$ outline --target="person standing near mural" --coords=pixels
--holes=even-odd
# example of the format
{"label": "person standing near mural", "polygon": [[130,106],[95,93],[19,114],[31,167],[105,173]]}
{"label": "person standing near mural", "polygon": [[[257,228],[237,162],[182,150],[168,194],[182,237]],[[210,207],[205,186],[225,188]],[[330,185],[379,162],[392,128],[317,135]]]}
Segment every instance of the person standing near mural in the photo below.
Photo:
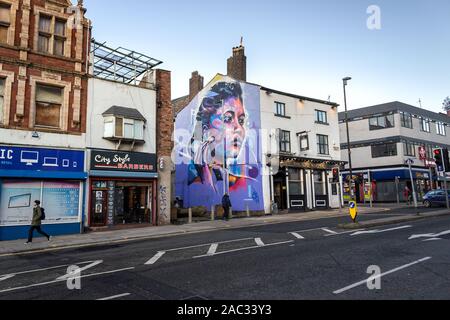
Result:
{"label": "person standing near mural", "polygon": [[30,227],[28,235],[28,240],[25,244],[33,243],[32,242],[33,234],[34,230],[35,230],[42,235],[46,237],[49,242],[51,240],[51,236],[50,236],[43,231],[41,229],[42,221],[44,217],[43,215],[44,209],[40,207],[40,203],[41,204],[39,200],[36,200],[35,203],[33,210],[33,214],[31,227]]}
{"label": "person standing near mural", "polygon": [[232,207],[231,201],[229,196],[228,193],[225,193],[222,199],[222,205],[224,210],[224,214],[223,219],[228,221],[229,219],[230,208]]}

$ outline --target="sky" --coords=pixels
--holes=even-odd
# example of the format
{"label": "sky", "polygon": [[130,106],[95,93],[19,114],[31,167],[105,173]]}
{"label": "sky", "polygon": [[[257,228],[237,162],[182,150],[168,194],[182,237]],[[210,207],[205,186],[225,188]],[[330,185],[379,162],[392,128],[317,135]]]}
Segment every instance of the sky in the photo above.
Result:
{"label": "sky", "polygon": [[[94,38],[113,47],[120,46],[140,52],[165,62],[159,67],[172,71],[172,99],[188,94],[191,72],[198,70],[208,83],[216,73],[226,74],[226,60],[232,53],[232,47],[239,45],[242,35],[247,57],[247,81],[275,89],[313,98],[332,101],[344,106],[342,77],[353,77],[347,88],[348,108],[353,109],[393,101],[399,101],[441,113],[444,97],[450,96],[450,0],[229,0],[225,1],[205,0],[85,0],[84,4],[87,9],[87,17],[92,20]],[[376,5],[380,10],[380,28],[370,30],[367,26],[367,20],[373,21],[373,11],[367,12],[370,5]]]}

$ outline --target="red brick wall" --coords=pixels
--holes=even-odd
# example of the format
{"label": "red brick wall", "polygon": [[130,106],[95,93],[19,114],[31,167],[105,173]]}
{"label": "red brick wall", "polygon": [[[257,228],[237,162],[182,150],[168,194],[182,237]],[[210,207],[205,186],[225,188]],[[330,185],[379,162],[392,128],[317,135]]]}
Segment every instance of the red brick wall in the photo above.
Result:
{"label": "red brick wall", "polygon": [[171,72],[166,70],[156,69],[157,103],[157,137],[157,153],[158,157],[165,156],[171,156],[173,148],[172,134],[174,129],[173,112],[171,101]]}

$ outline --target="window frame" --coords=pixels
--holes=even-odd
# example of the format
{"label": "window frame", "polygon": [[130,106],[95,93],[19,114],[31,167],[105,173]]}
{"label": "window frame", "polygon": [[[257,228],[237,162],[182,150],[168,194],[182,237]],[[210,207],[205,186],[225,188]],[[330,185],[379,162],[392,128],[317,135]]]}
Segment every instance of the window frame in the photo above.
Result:
{"label": "window frame", "polygon": [[[0,88],[3,87],[3,89],[4,90],[0,90],[0,103],[1,107],[0,112],[0,125],[2,125],[4,121],[5,109],[5,104],[6,106],[5,99],[6,101],[5,97],[6,85],[7,79],[2,77],[0,77]],[[3,86],[2,84],[3,82]],[[3,94],[2,92],[3,91]]]}
{"label": "window frame", "polygon": [[431,133],[431,127],[430,123],[431,123],[430,119],[422,118],[421,121],[421,132],[430,133]]}
{"label": "window frame", "polygon": [[[68,33],[67,23],[68,23],[67,19],[44,12],[39,12],[37,22],[37,36],[36,51],[40,53],[53,55],[61,57],[67,57],[70,52],[66,52],[66,45],[69,40]],[[41,18],[46,18],[50,20],[50,30],[41,30]],[[58,21],[64,24],[64,34],[62,35],[56,33],[56,25]],[[47,50],[43,50],[40,46],[40,38],[47,38]],[[62,41],[62,53],[57,53],[56,46],[57,41]]]}
{"label": "window frame", "polygon": [[445,123],[441,122],[436,122],[436,131],[437,135],[441,136],[445,136],[447,135],[446,132],[446,127]]}
{"label": "window frame", "polygon": [[[413,121],[413,117],[411,113],[403,112],[404,113],[400,113],[401,122],[401,126],[404,128],[412,129],[414,128]],[[406,124],[410,124],[409,126]],[[409,121],[406,121],[407,120]]]}
{"label": "window frame", "polygon": [[275,116],[288,118],[287,114],[286,113],[286,103],[278,102],[280,101],[275,101]]}
{"label": "window frame", "polygon": [[[329,125],[328,118],[328,112],[326,111],[315,109],[315,122],[316,124]],[[325,121],[322,121],[320,115],[324,115],[325,119]]]}
{"label": "window frame", "polygon": [[[329,142],[329,135],[317,134],[317,151],[319,155],[330,155]],[[321,138],[326,138],[326,143],[321,143]],[[322,151],[326,151],[327,152],[322,152]]]}
{"label": "window frame", "polygon": [[[398,156],[398,147],[396,142],[390,142],[388,143],[371,145],[371,155],[373,159],[377,158],[381,158]],[[386,148],[389,146],[394,146],[395,148],[394,153],[390,154],[383,153],[383,155],[376,155],[374,154],[375,148],[379,148],[380,147],[383,146]]]}
{"label": "window frame", "polygon": [[[380,115],[372,116],[369,118],[369,131],[382,130],[384,129],[395,128],[395,119],[394,114],[388,114],[384,115]],[[383,126],[380,125],[380,120],[381,118],[384,119],[385,125]],[[388,118],[392,118],[391,125],[389,126],[387,126],[388,120],[387,122]],[[376,125],[373,125],[371,121],[376,120]]]}
{"label": "window frame", "polygon": [[404,156],[412,157],[416,157],[416,144],[413,142],[406,140],[404,141],[403,142]]}
{"label": "window frame", "polygon": [[[289,131],[284,130],[280,129],[279,132],[280,137],[279,138],[279,148],[280,152],[285,153],[291,153],[291,132]],[[289,147],[287,148],[282,148],[284,147]]]}
{"label": "window frame", "polygon": [[12,19],[13,21],[12,12],[12,5],[8,3],[2,2],[0,0],[0,8],[5,8],[3,9],[9,10],[9,22],[4,21],[0,21],[0,27],[4,27],[6,30],[6,37],[5,41],[0,41],[1,44],[10,44],[9,37],[10,29],[12,25]]}
{"label": "window frame", "polygon": [[[44,83],[36,83],[35,93],[34,100],[35,107],[34,120],[34,127],[39,128],[44,128],[56,130],[61,130],[63,129],[64,95],[65,88],[57,85]],[[59,121],[57,126],[48,125],[42,124],[38,124],[37,121],[38,109],[40,104],[46,104],[54,106],[54,105],[59,107]],[[61,102],[58,103],[50,101],[42,101],[38,100],[37,96],[39,87],[48,87],[56,89],[56,88],[60,90],[61,98]]]}
{"label": "window frame", "polygon": [[[124,116],[117,116],[111,115],[113,116],[104,116],[103,138],[109,138],[122,139],[129,140],[144,141],[145,121],[123,117]],[[111,123],[113,124],[113,136],[106,136],[106,125]],[[125,135],[125,129],[127,125],[132,125],[133,129],[133,136],[129,137]],[[136,137],[136,124],[141,126],[142,137]],[[121,131],[120,135],[118,134],[117,127],[118,123],[118,119],[120,119],[121,127],[120,125]]]}

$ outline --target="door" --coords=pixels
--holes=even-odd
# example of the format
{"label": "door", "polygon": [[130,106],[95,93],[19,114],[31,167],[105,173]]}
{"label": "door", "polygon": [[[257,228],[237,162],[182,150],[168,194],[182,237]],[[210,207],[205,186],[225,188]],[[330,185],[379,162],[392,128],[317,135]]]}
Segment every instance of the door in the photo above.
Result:
{"label": "door", "polygon": [[101,190],[93,190],[91,197],[92,201],[91,202],[91,226],[102,226],[106,225],[107,211],[107,191]]}

